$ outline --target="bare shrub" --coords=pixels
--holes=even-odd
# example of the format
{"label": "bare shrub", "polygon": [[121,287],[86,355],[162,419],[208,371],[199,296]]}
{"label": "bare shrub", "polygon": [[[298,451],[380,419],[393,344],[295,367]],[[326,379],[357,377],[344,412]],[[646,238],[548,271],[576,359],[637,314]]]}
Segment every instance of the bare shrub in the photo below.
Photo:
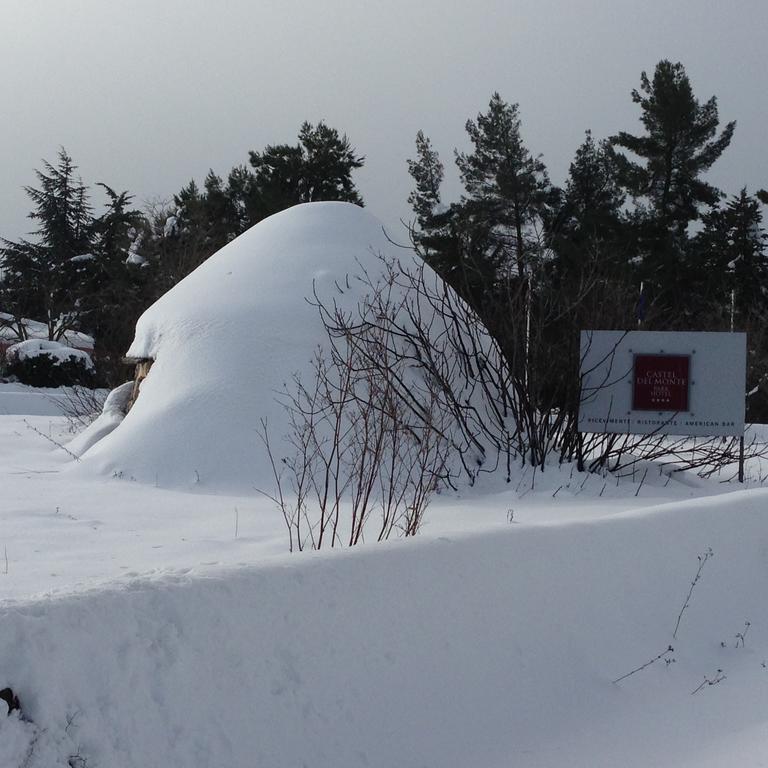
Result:
{"label": "bare shrub", "polygon": [[[580,392],[578,343],[545,350],[557,331],[583,312],[580,303],[598,301],[600,292],[588,278],[572,306],[538,296],[527,286],[529,321],[535,316],[541,327],[520,337],[518,348],[504,350],[465,300],[410,252],[406,260],[379,258],[380,271],[375,276],[361,266],[357,275],[348,277],[332,299],[314,294],[312,301],[326,330],[327,348],[317,350],[309,380],[295,377],[282,396],[289,417],[288,456],[275,456],[266,423],[260,432],[271,459],[277,491],[269,495],[281,510],[290,534],[290,549],[357,544],[370,534],[372,516],[377,518],[376,537],[383,540],[395,532],[410,536],[418,530],[431,494],[441,485],[455,487],[462,476],[472,485],[481,473],[502,472],[509,483],[515,462],[544,468],[550,455],[561,461],[578,459],[580,469],[632,474],[641,463],[660,461],[670,472],[693,468],[705,477],[721,471],[737,457],[738,440],[694,441],[659,435],[580,434],[577,429]],[[768,448],[756,442],[747,447],[747,457],[764,455]],[[348,294],[365,296],[350,308]]]}
{"label": "bare shrub", "polygon": [[[471,482],[482,472],[492,472],[503,466],[509,476],[512,462],[526,446],[519,429],[519,408],[510,376],[498,346],[475,314],[457,294],[425,265],[410,259],[406,262],[380,258],[381,274],[374,276],[362,269],[355,279],[367,297],[354,311],[342,311],[337,304],[314,299],[330,339],[346,343],[354,349],[354,363],[359,371],[370,370],[387,382],[409,422],[437,430],[450,446],[452,472],[459,468]],[[438,425],[434,418],[435,412],[442,414]]]}
{"label": "bare shrub", "polygon": [[[739,475],[740,437],[708,437],[698,438],[663,435],[658,433],[646,435],[608,434],[594,433],[581,436],[583,453],[588,471],[600,471],[604,468],[621,477],[633,477],[638,469],[650,462],[656,462],[660,471],[670,476],[681,471],[692,471],[704,479],[717,477],[722,482],[733,482]],[[768,461],[768,444],[753,434],[744,444],[744,461],[759,460],[763,462]],[[763,476],[754,479],[762,483],[767,479]]]}
{"label": "bare shrub", "polygon": [[62,397],[57,399],[57,403],[61,408],[63,415],[67,418],[69,431],[73,433],[79,432],[91,424],[100,414],[109,392],[105,389],[92,389],[81,386],[75,386],[64,389]]}
{"label": "bare shrub", "polygon": [[[275,480],[275,493],[264,493],[279,507],[288,529],[290,550],[359,544],[372,531],[378,541],[396,534],[407,536],[417,534],[432,493],[449,479],[448,464],[450,415],[441,409],[436,387],[425,380],[423,370],[412,367],[409,356],[402,354],[381,322],[367,322],[353,332],[339,332],[339,327],[350,328],[350,319],[336,305],[332,310],[318,303],[328,334],[328,349],[316,351],[309,380],[296,376],[281,395],[289,418],[288,456],[276,458],[266,423],[262,423],[261,435],[271,461]],[[359,308],[363,318],[374,318],[374,309],[393,308],[391,292],[379,286],[365,306]]]}

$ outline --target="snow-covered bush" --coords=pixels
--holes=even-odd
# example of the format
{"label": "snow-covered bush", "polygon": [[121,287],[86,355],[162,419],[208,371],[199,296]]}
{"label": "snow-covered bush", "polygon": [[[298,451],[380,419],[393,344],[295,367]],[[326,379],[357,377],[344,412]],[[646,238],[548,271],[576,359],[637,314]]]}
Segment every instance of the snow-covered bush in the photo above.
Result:
{"label": "snow-covered bush", "polygon": [[79,385],[89,386],[94,380],[94,368],[90,356],[84,351],[68,347],[60,342],[37,339],[30,339],[11,346],[6,351],[6,374],[17,377],[21,383],[39,387],[53,387]]}

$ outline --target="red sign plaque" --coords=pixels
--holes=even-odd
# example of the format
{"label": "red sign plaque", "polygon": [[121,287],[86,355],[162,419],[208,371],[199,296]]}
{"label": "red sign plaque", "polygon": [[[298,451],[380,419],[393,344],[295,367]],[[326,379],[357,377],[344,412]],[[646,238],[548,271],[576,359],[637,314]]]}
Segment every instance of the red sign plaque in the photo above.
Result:
{"label": "red sign plaque", "polygon": [[689,380],[690,358],[685,355],[654,355],[636,354],[634,358],[633,387],[633,410],[684,412],[689,410]]}

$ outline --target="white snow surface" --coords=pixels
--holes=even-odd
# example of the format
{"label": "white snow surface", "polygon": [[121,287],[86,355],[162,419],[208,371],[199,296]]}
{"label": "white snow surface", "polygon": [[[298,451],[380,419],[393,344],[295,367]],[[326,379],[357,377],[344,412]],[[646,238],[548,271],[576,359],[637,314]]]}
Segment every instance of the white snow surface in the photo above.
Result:
{"label": "white snow surface", "polygon": [[60,416],[66,412],[68,396],[66,388],[36,388],[19,383],[0,383],[0,416],[9,415]]}
{"label": "white snow surface", "polygon": [[[755,484],[764,467],[749,465],[747,488],[681,475],[669,478],[656,466],[639,479],[580,475],[570,466],[521,471],[503,493],[434,498],[419,538],[347,550],[289,555],[280,515],[254,493],[210,495],[64,471],[71,458],[51,443],[66,439],[62,417],[0,415],[0,687],[11,686],[21,699],[24,716],[0,717],[0,767],[51,768],[62,766],[249,768],[253,766],[476,768],[616,768],[713,768],[768,765],[768,491]],[[673,639],[673,630],[702,557],[710,547],[715,555],[706,561]],[[675,663],[658,662],[617,683],[612,682],[664,652],[671,644]],[[719,670],[725,678],[691,693]],[[0,410],[13,391],[0,386]]]}
{"label": "white snow surface", "polygon": [[377,275],[382,271],[378,255],[413,258],[387,241],[380,222],[358,206],[342,203],[313,203],[295,207],[264,220],[220,250],[141,315],[128,357],[155,359],[135,404],[123,423],[86,453],[81,464],[87,470],[109,475],[116,473],[163,487],[195,487],[199,490],[239,490],[268,486],[273,478],[259,433],[261,419],[267,420],[276,455],[281,456],[281,442],[287,431],[287,417],[276,397],[296,372],[306,376],[312,356],[326,338],[317,309],[309,303],[315,289],[322,299],[339,301],[351,310],[362,296],[360,284],[346,279],[367,269]]}
{"label": "white snow surface", "polygon": [[66,449],[79,458],[92,446],[109,434],[123,421],[127,404],[133,388],[133,382],[129,381],[113,389],[107,396],[104,402],[101,413],[92,422],[67,444]]}

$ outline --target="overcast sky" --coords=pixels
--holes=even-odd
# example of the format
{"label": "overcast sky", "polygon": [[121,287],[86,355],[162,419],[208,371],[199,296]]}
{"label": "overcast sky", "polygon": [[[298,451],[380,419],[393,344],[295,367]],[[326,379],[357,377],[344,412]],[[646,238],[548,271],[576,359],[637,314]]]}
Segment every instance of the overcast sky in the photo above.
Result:
{"label": "overcast sky", "polygon": [[21,187],[35,182],[34,172],[44,158],[54,160],[59,146],[67,147],[87,185],[99,181],[133,192],[138,202],[169,197],[191,178],[201,181],[209,167],[222,174],[268,143],[295,142],[300,122],[322,120],[346,133],[367,162],[355,178],[370,210],[392,228],[410,212],[405,201],[412,184],[406,166],[418,128],[430,136],[449,170],[447,201],[458,195],[452,149],[466,147],[465,121],[486,108],[493,90],[520,106],[525,140],[530,150],[543,155],[554,183],[563,183],[574,152],[589,127],[599,139],[620,130],[640,131],[639,112],[629,96],[644,69],[650,72],[662,57],[683,62],[700,101],[717,94],[722,122],[738,120],[735,138],[709,179],[729,192],[768,186],[766,51],[768,1],[759,0],[463,0],[0,0],[0,148],[0,235],[13,239],[29,231],[29,203]]}

